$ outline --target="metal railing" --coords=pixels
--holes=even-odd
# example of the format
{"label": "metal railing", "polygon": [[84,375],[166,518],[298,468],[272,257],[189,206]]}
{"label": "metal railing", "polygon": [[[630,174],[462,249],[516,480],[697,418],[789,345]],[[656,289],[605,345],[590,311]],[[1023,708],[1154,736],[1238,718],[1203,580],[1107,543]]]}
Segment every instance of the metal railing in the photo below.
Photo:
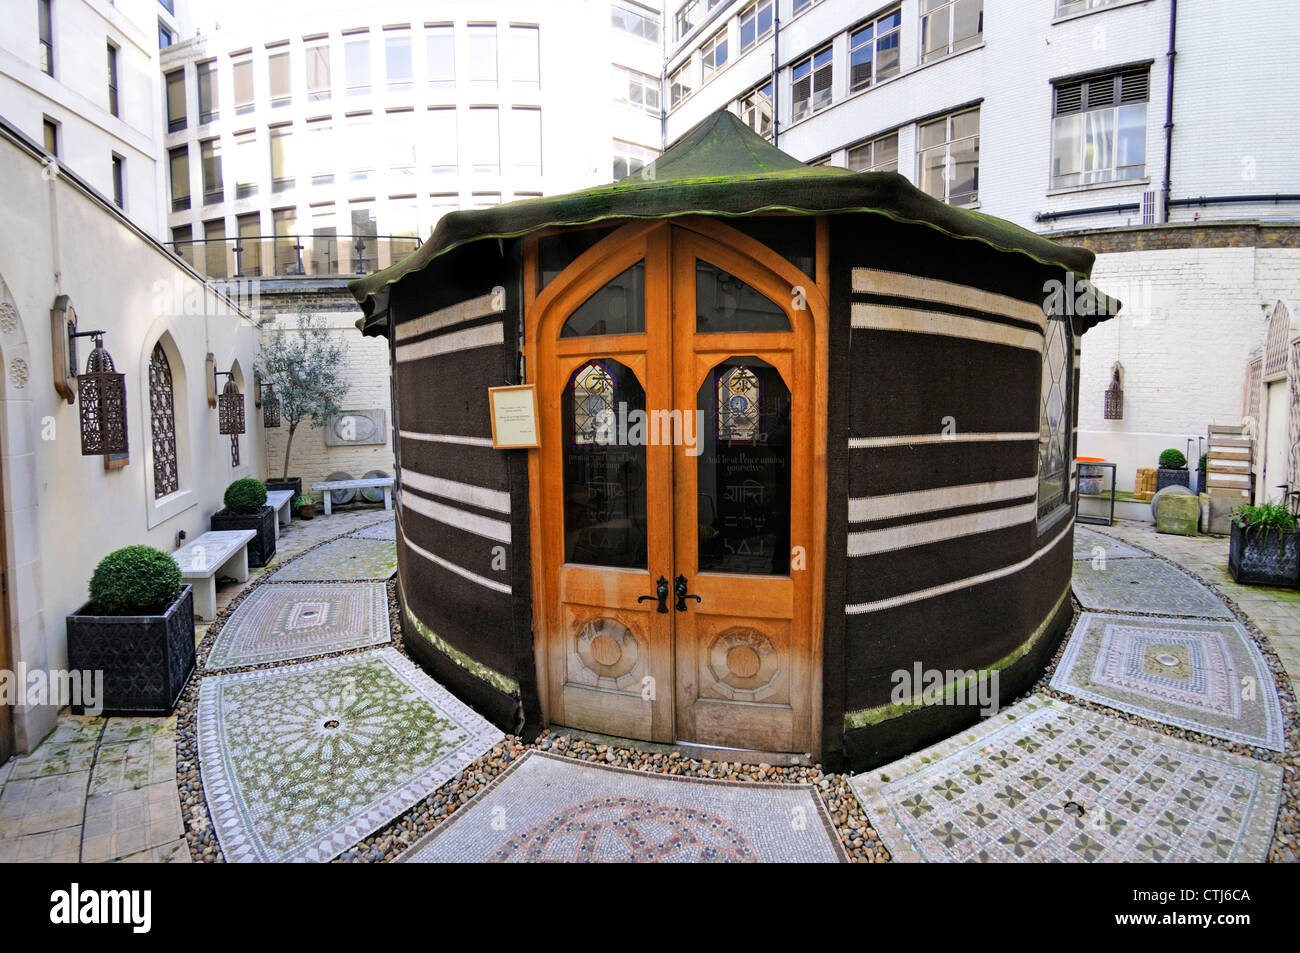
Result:
{"label": "metal railing", "polygon": [[209,278],[364,275],[389,266],[405,257],[420,247],[421,240],[412,236],[377,235],[299,234],[295,233],[176,241],[166,243],[171,251]]}

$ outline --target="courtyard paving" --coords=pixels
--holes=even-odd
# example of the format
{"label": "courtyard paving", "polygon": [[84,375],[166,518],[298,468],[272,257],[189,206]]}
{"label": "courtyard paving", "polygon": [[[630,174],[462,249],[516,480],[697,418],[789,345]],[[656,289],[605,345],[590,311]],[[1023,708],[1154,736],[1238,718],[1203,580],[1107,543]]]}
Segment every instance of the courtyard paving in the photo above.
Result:
{"label": "courtyard paving", "polygon": [[1106,860],[1300,860],[1296,845],[1296,707],[1290,684],[1299,672],[1300,600],[1294,592],[1234,586],[1227,574],[1224,540],[1161,536],[1139,525],[1077,529],[1076,588],[1087,602],[1112,589],[1121,595],[1086,612],[1031,696],[945,742],[858,777],[823,773],[818,766],[777,766],[691,760],[675,749],[625,749],[550,730],[531,745],[495,729],[412,664],[387,629],[397,619],[391,583],[392,514],[369,508],[295,524],[282,534],[275,561],[244,584],[223,589],[218,619],[199,630],[200,667],[173,719],[61,718],[55,732],[31,755],[0,765],[0,861],[382,860],[429,861]]}

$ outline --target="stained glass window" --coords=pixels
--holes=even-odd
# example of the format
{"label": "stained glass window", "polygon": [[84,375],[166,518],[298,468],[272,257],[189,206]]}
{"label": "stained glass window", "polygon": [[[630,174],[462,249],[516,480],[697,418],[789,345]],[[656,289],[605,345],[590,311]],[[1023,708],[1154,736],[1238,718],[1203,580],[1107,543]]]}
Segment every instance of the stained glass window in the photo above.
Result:
{"label": "stained glass window", "polygon": [[1038,514],[1041,518],[1067,502],[1068,467],[1070,346],[1067,322],[1049,319],[1043,357],[1040,414]]}
{"label": "stained glass window", "polygon": [[611,442],[611,432],[615,424],[615,403],[617,384],[612,374],[599,361],[593,361],[576,371],[573,382],[573,434],[572,441],[573,445],[606,444]]}
{"label": "stained glass window", "polygon": [[179,490],[175,424],[173,381],[170,366],[160,341],[152,351],[149,368],[149,386],[155,498],[161,498]]}
{"label": "stained glass window", "polygon": [[761,402],[761,387],[758,377],[747,367],[737,366],[718,374],[716,386],[716,431],[719,441],[755,443],[761,434],[760,412]]}

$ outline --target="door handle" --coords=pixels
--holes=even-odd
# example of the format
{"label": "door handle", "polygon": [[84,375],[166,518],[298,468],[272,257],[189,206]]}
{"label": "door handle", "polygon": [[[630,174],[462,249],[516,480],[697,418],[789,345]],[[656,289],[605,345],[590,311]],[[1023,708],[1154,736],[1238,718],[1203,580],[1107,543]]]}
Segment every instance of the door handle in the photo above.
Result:
{"label": "door handle", "polygon": [[680,574],[676,577],[675,584],[675,588],[676,602],[675,607],[676,611],[686,611],[686,600],[692,599],[701,604],[702,600],[699,595],[687,592],[688,584],[685,576]]}
{"label": "door handle", "polygon": [[640,603],[648,601],[658,601],[657,613],[666,614],[669,610],[667,604],[669,589],[669,585],[666,577],[660,576],[656,583],[656,591],[655,595],[645,595],[638,597],[637,602]]}

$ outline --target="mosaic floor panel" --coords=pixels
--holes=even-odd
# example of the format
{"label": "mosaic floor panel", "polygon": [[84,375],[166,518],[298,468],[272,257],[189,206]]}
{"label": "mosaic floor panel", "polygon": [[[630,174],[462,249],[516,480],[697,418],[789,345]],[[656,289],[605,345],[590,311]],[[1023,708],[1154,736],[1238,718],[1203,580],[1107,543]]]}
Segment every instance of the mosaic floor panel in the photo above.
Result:
{"label": "mosaic floor panel", "polygon": [[1281,752],[1284,747],[1284,729],[1276,686],[1258,649],[1239,623],[1123,616],[1083,613],[1052,679],[1052,688],[1157,721]]}
{"label": "mosaic floor panel", "polygon": [[845,858],[820,799],[809,785],[742,783],[689,779],[592,764],[531,751],[470,804],[405,854],[403,862],[836,862]]}
{"label": "mosaic floor panel", "polygon": [[295,559],[269,577],[273,582],[351,580],[386,580],[396,571],[397,559],[395,544],[384,540],[344,537],[325,544]]}
{"label": "mosaic floor panel", "polygon": [[853,787],[883,840],[897,860],[944,862],[1185,862],[1264,861],[1279,806],[1282,768],[1150,731],[1037,694],[955,737],[853,780]]}
{"label": "mosaic floor panel", "polygon": [[1106,559],[1125,558],[1152,558],[1150,554],[1126,543],[1076,524],[1074,531],[1074,559],[1079,560],[1092,560],[1102,554]]}
{"label": "mosaic floor panel", "polygon": [[205,794],[219,843],[227,861],[327,861],[412,806],[501,740],[503,734],[439,686],[392,648],[270,669],[210,676],[201,683],[198,711],[199,753]]}
{"label": "mosaic floor panel", "polygon": [[207,660],[207,669],[223,669],[306,657],[390,642],[386,586],[382,583],[354,583],[264,585],[256,589],[237,607],[218,635]]}
{"label": "mosaic floor panel", "polygon": [[1077,599],[1085,609],[1115,612],[1135,612],[1173,616],[1185,616],[1215,618],[1232,618],[1230,611],[1214,594],[1182,570],[1160,559],[1132,559],[1106,560],[1103,568],[1094,568],[1090,560],[1074,560],[1073,587]]}
{"label": "mosaic floor panel", "polygon": [[395,520],[387,520],[368,526],[349,535],[354,538],[387,540],[396,542],[396,531]]}

